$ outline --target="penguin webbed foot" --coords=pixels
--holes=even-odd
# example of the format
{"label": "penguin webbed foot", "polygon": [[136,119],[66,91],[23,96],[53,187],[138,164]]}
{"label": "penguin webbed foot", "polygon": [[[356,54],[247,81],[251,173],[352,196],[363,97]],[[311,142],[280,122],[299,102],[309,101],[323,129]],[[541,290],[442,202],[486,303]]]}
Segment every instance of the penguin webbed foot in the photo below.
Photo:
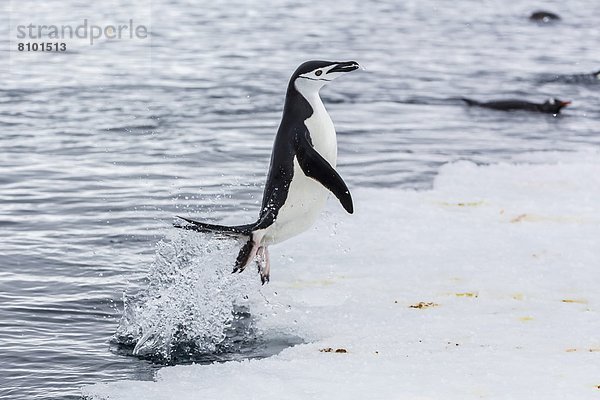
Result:
{"label": "penguin webbed foot", "polygon": [[267,247],[260,247],[257,252],[257,259],[256,261],[262,285],[269,282],[270,276],[270,264],[269,255]]}
{"label": "penguin webbed foot", "polygon": [[232,273],[240,273],[244,270],[247,265],[255,256],[259,247],[255,243],[251,237],[241,248],[236,259],[236,262],[234,267]]}
{"label": "penguin webbed foot", "polygon": [[259,265],[258,269],[262,285],[269,282],[270,278],[268,273],[264,273],[260,265]]}
{"label": "penguin webbed foot", "polygon": [[252,260],[256,258],[256,262],[258,267],[258,271],[263,285],[269,281],[270,275],[270,263],[268,250],[266,246],[259,246],[260,241],[260,237],[258,238],[251,237],[242,247],[239,252],[232,273],[241,273]]}

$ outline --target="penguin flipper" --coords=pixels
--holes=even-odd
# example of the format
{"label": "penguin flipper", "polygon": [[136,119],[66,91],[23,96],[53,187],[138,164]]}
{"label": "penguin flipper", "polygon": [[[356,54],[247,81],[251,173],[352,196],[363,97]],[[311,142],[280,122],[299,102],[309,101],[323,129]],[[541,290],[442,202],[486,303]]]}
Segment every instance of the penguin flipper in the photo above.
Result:
{"label": "penguin flipper", "polygon": [[351,214],[353,213],[353,201],[349,189],[341,177],[337,172],[314,148],[310,140],[308,130],[303,133],[298,134],[295,143],[296,156],[299,164],[305,175],[316,180],[336,196],[346,211]]}
{"label": "penguin flipper", "polygon": [[251,224],[235,226],[227,226],[212,224],[205,223],[186,218],[180,216],[176,216],[190,224],[186,225],[180,225],[174,224],[174,227],[206,233],[212,233],[223,234],[231,236],[247,236],[251,235],[253,228],[255,224]]}

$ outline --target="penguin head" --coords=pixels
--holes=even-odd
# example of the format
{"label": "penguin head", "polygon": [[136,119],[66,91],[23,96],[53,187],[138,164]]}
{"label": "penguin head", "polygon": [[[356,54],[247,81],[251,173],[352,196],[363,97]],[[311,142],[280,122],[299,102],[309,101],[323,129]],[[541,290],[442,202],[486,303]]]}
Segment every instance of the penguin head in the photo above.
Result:
{"label": "penguin head", "polygon": [[598,70],[598,71],[592,74],[596,79],[600,80],[600,70]]}
{"label": "penguin head", "polygon": [[563,101],[556,98],[551,98],[547,100],[541,105],[541,109],[545,112],[548,112],[554,114],[558,114],[562,108],[572,103],[570,102],[572,101]]}
{"label": "penguin head", "polygon": [[354,61],[341,62],[321,61],[307,61],[299,66],[292,76],[290,82],[301,94],[305,95],[318,92],[325,84],[347,73],[355,70],[359,68],[359,64]]}

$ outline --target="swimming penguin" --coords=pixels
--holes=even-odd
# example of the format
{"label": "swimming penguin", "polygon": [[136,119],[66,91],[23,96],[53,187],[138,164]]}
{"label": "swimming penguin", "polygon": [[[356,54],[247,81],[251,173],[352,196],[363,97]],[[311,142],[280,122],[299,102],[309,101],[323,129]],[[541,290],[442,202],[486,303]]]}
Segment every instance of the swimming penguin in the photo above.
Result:
{"label": "swimming penguin", "polygon": [[559,20],[561,19],[560,16],[554,13],[546,11],[536,11],[531,14],[529,18],[532,21],[546,23]]}
{"label": "swimming penguin", "polygon": [[324,207],[329,193],[333,193],[347,212],[353,214],[353,202],[348,187],[335,169],[337,156],[337,141],[334,126],[319,95],[319,90],[327,83],[360,67],[356,62],[309,61],[300,65],[290,79],[287,89],[282,118],[273,146],[270,165],[258,220],[254,223],[235,226],[224,226],[204,223],[181,217],[190,224],[176,227],[202,232],[208,232],[237,237],[247,238],[237,257],[233,272],[242,272],[249,263],[256,258],[262,283],[269,282],[270,268],[268,246],[288,239],[310,228]]}
{"label": "swimming penguin", "polygon": [[562,101],[553,97],[543,103],[534,103],[521,100],[501,100],[485,102],[481,102],[466,98],[460,98],[470,106],[477,106],[491,109],[507,111],[522,110],[555,114],[559,114],[561,109],[572,103],[569,101]]}
{"label": "swimming penguin", "polygon": [[540,83],[546,83],[557,82],[571,84],[596,84],[600,83],[600,70],[591,73],[571,74],[558,75],[556,74],[549,74],[545,75],[540,78]]}

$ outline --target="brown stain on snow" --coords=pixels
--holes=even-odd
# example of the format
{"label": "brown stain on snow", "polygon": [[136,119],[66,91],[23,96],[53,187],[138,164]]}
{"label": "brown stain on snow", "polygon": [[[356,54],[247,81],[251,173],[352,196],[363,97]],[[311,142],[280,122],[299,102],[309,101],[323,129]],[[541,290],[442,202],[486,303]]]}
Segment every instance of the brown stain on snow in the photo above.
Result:
{"label": "brown stain on snow", "polygon": [[524,213],[516,216],[510,219],[510,223],[533,222],[544,222],[567,223],[582,223],[586,221],[580,217],[568,216],[544,216],[533,214]]}
{"label": "brown stain on snow", "polygon": [[348,353],[347,349],[343,348],[340,348],[334,349],[330,347],[326,347],[328,348],[319,349],[319,352],[332,353],[339,353],[337,354],[344,353]]}
{"label": "brown stain on snow", "polygon": [[484,204],[484,201],[474,201],[470,202],[459,202],[455,203],[447,202],[440,202],[441,205],[447,207],[458,207],[462,208],[471,207],[476,207],[480,206]]}
{"label": "brown stain on snow", "polygon": [[560,301],[564,303],[581,304],[588,304],[588,301],[584,299],[563,299]]}
{"label": "brown stain on snow", "polygon": [[418,309],[422,309],[435,307],[439,306],[439,304],[432,302],[420,302],[409,306],[409,308]]}
{"label": "brown stain on snow", "polygon": [[455,293],[455,296],[458,297],[476,298],[478,298],[478,293],[476,292],[464,292],[460,293]]}

